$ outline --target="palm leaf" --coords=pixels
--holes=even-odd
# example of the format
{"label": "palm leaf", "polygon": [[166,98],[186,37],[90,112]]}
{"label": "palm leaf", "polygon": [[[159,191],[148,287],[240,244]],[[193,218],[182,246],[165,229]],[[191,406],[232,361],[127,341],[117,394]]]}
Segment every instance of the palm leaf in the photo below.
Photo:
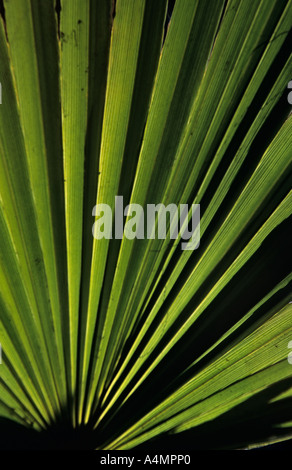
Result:
{"label": "palm leaf", "polygon": [[[187,439],[191,448],[248,448],[292,438],[292,370],[289,345],[292,339],[291,273],[291,172],[292,122],[288,95],[292,72],[291,58],[292,0],[272,2],[264,0],[178,0],[174,1],[136,0],[5,0],[1,3],[0,44],[0,325],[1,360],[0,371],[0,427],[7,440],[11,429],[19,437],[18,446],[45,448],[144,449],[153,447],[185,448]],[[160,204],[188,205],[189,211],[184,227],[192,222],[192,205],[200,205],[199,244],[193,249],[182,250],[183,235],[173,236],[174,225],[168,218],[165,236],[157,237],[158,221],[148,237],[119,236],[118,224],[131,223],[133,213],[124,210],[128,204]],[[112,237],[95,238],[93,227],[98,218],[94,206],[105,203],[113,209]],[[56,442],[54,436],[66,428],[63,442]],[[123,208],[115,206],[116,196],[123,197]]]}

